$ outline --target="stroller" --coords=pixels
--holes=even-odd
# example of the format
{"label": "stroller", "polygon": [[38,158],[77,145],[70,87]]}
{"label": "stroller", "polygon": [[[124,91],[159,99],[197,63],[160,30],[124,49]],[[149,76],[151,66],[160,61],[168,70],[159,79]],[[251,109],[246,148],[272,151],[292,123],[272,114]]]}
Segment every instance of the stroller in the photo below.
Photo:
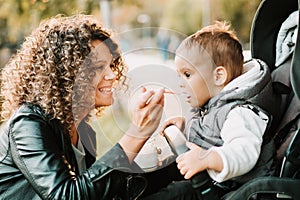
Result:
{"label": "stroller", "polygon": [[[260,4],[253,21],[251,32],[251,54],[253,58],[257,58],[266,62],[271,70],[274,91],[279,94],[281,98],[280,115],[278,126],[274,134],[274,139],[277,151],[275,157],[275,172],[274,176],[256,178],[246,183],[237,190],[231,193],[226,199],[235,200],[255,199],[259,200],[278,199],[300,199],[300,103],[300,34],[298,30],[300,19],[299,21],[300,0],[263,0]],[[289,18],[294,24],[288,21]]]}

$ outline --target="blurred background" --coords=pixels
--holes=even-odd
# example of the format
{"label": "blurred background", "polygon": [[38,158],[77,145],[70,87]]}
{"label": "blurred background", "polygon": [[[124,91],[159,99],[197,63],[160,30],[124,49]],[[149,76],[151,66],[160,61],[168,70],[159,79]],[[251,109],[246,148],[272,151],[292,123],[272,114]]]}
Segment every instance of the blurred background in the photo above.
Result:
{"label": "blurred background", "polygon": [[[182,39],[216,20],[225,20],[231,22],[233,28],[236,32],[248,57],[251,24],[257,8],[261,0],[62,0],[0,0],[0,70],[20,46],[26,36],[44,19],[60,14],[70,15],[76,13],[92,14],[98,17],[106,27],[110,28],[115,32],[129,70],[128,76],[132,80],[127,95],[115,93],[116,100],[112,108],[106,110],[102,119],[92,119],[93,126],[97,132],[98,156],[102,154],[118,140],[127,128],[130,121],[130,113],[129,108],[136,89],[142,85],[153,88],[162,86],[176,91],[176,73],[172,70],[174,51]],[[170,95],[166,100],[166,106],[163,120],[174,115],[188,115],[188,106],[176,95]]]}
{"label": "blurred background", "polygon": [[[118,32],[128,30],[135,28],[152,27],[161,27],[179,32],[188,35],[192,33],[215,20],[227,20],[231,22],[238,36],[246,49],[248,48],[250,27],[253,17],[258,5],[261,0],[63,0],[0,0],[0,53],[1,57],[0,68],[4,65],[12,52],[13,54],[22,42],[25,36],[29,34],[33,28],[37,27],[41,19],[47,18],[59,14],[64,14],[68,15],[80,12],[87,14],[92,14],[98,16],[103,22],[105,26],[112,28]],[[155,32],[141,32],[132,37],[136,43],[139,38],[147,36],[154,39],[157,36]]]}

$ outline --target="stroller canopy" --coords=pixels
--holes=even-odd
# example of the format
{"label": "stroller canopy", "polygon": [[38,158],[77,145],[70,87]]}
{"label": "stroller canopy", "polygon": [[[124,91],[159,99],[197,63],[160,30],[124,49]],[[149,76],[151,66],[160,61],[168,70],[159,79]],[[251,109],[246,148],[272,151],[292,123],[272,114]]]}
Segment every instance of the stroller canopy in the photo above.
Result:
{"label": "stroller canopy", "polygon": [[[256,13],[255,17],[253,21],[250,39],[251,49],[251,53],[253,58],[258,58],[266,62],[272,71],[275,69],[276,51],[276,45],[278,34],[282,24],[289,16],[289,15],[295,11],[300,10],[300,0],[263,0],[260,5]],[[298,31],[296,37],[296,42],[294,51],[292,56],[291,75],[290,73],[292,87],[295,93],[300,100],[300,36],[300,31]],[[298,28],[299,26],[299,20],[298,21]]]}

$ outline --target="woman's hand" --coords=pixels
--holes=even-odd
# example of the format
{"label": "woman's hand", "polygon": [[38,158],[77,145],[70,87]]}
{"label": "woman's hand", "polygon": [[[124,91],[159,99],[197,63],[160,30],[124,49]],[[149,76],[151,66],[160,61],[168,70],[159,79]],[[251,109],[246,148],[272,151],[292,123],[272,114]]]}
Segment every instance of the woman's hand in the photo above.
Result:
{"label": "woman's hand", "polygon": [[164,89],[159,89],[155,91],[153,90],[147,91],[145,87],[142,87],[141,91],[142,93],[134,104],[132,116],[132,121],[131,126],[128,132],[128,134],[132,134],[136,137],[140,138],[144,138],[146,139],[150,137],[157,128],[160,122],[163,110],[164,102]]}
{"label": "woman's hand", "polygon": [[160,122],[163,110],[164,102],[164,95],[165,89],[159,89],[155,91],[151,90],[147,92],[146,88],[142,87],[141,94],[133,105],[132,122],[129,128],[125,134],[120,140],[119,143],[122,147],[126,153],[131,163],[144,144],[147,140],[154,132],[157,128]]}

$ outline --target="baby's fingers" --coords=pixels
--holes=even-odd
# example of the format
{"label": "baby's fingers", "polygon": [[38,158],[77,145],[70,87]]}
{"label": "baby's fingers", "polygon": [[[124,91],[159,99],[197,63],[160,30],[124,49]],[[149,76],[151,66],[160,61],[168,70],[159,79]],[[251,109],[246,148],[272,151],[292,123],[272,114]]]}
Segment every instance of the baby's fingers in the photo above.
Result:
{"label": "baby's fingers", "polygon": [[190,179],[195,173],[191,170],[187,170],[184,176],[184,174],[183,174],[185,179]]}

